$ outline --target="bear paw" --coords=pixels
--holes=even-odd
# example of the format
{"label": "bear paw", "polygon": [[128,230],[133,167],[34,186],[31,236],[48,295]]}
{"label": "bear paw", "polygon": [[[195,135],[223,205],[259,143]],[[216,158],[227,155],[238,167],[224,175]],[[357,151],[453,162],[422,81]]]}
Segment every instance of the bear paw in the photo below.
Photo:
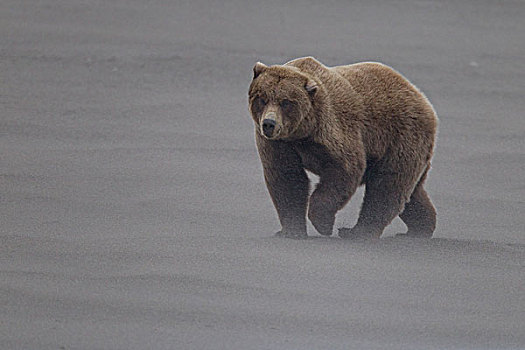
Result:
{"label": "bear paw", "polygon": [[324,211],[313,210],[312,206],[309,211],[308,216],[311,222],[315,228],[321,235],[328,236],[332,235],[333,228],[335,221],[335,215]]}
{"label": "bear paw", "polygon": [[409,229],[405,234],[406,237],[426,238],[432,238],[433,234],[433,230],[423,230],[425,229],[419,230],[413,230]]}
{"label": "bear paw", "polygon": [[339,237],[343,239],[359,240],[372,239],[377,239],[381,236],[381,232],[377,230],[371,228],[359,227],[357,226],[352,228],[340,228],[338,232]]}

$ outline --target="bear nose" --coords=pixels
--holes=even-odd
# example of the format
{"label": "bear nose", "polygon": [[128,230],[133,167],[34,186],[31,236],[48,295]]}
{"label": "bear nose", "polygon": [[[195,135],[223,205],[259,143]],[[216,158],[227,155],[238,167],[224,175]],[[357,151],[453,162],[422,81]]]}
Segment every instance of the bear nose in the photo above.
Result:
{"label": "bear nose", "polygon": [[271,137],[274,131],[276,124],[275,120],[269,119],[264,119],[262,123],[262,127],[264,135],[268,137]]}

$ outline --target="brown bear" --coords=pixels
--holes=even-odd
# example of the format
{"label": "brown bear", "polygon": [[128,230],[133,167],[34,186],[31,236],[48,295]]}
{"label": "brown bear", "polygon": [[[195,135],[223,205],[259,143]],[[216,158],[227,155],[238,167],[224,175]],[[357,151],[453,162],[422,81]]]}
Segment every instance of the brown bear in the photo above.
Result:
{"label": "brown bear", "polygon": [[[351,198],[358,186],[365,185],[365,194],[357,224],[352,229],[344,228],[338,231],[342,238],[367,237],[380,237],[385,228],[398,214],[408,227],[407,235],[431,237],[436,226],[436,212],[423,186],[430,167],[437,127],[437,117],[431,104],[419,90],[398,72],[381,63],[367,62],[329,68],[310,56],[293,60],[283,65],[267,66],[259,62],[253,68],[254,75],[249,90],[250,111],[255,124],[256,143],[262,163],[266,184],[278,214],[282,228],[278,234],[290,237],[306,237],[306,213],[318,233],[331,236],[336,214]],[[309,197],[309,181],[305,169],[319,176],[319,182]]]}

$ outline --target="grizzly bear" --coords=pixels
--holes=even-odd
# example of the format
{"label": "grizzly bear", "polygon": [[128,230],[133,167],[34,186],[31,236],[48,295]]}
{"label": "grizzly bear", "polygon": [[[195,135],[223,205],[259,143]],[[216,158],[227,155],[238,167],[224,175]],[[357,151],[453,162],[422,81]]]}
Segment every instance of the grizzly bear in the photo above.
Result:
{"label": "grizzly bear", "polygon": [[[277,235],[292,237],[306,237],[306,214],[317,231],[322,235],[331,235],[336,213],[349,201],[359,185],[365,185],[365,193],[357,224],[351,229],[345,228],[338,230],[341,238],[380,237],[384,229],[398,214],[408,228],[407,235],[431,237],[436,226],[436,212],[423,186],[430,167],[437,127],[436,113],[427,98],[401,74],[381,63],[367,62],[329,68],[310,56],[293,60],[283,65],[267,66],[259,62],[253,68],[253,78],[249,90],[249,107],[255,126],[256,143],[262,164],[266,185],[278,214],[282,229]],[[305,170],[319,176],[319,183],[309,197],[309,179]]]}

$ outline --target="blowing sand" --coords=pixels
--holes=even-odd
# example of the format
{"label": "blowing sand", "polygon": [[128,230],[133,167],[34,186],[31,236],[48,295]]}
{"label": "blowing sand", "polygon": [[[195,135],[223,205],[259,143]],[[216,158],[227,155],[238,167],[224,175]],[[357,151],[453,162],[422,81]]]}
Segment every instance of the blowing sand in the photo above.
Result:
{"label": "blowing sand", "polygon": [[[488,1],[322,2],[261,2],[62,1],[0,1],[0,349],[525,349],[525,126],[523,108],[525,73],[525,3],[518,1],[492,2]],[[247,92],[254,62],[278,63],[309,54],[330,65],[369,60],[381,61],[399,70],[426,93],[440,116],[438,144],[427,187],[439,213],[435,240],[389,237],[406,229],[398,218],[379,242],[350,242],[317,236],[311,227],[309,240],[295,241],[271,237],[279,228],[276,214],[265,188],[253,138],[253,126],[247,110]],[[353,225],[357,217],[362,190],[338,216],[336,227]]]}

